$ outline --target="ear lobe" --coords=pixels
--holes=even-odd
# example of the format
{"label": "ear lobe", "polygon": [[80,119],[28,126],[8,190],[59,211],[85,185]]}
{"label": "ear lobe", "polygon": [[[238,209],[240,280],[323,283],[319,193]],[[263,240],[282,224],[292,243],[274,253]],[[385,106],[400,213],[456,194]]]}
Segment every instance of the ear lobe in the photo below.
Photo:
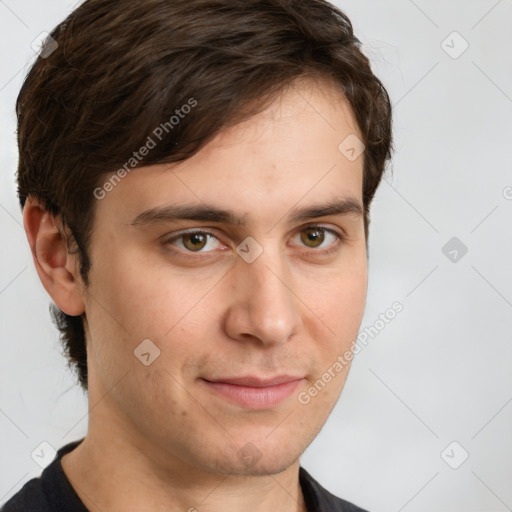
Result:
{"label": "ear lobe", "polygon": [[55,303],[64,313],[73,316],[79,316],[84,312],[85,308],[82,296],[82,284],[77,272],[77,256],[68,251],[66,240],[57,227],[55,217],[47,211],[41,203],[30,196],[24,205],[23,216],[24,227],[31,250],[36,270],[44,287]]}

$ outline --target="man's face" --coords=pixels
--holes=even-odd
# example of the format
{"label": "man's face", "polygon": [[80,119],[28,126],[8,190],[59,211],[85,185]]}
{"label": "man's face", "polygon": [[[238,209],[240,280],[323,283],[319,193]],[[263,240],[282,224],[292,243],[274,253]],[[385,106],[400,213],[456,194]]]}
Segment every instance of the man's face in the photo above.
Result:
{"label": "man's face", "polygon": [[[363,215],[315,212],[312,217],[298,218],[293,216],[305,209],[325,207],[349,199],[362,205],[362,156],[352,161],[338,150],[339,143],[358,130],[347,102],[325,83],[298,82],[267,110],[243,123],[225,130],[193,157],[177,165],[160,165],[134,169],[97,203],[90,249],[91,262],[89,294],[84,296],[88,339],[89,389],[92,404],[90,432],[110,428],[116,437],[126,440],[170,469],[187,467],[192,471],[249,474],[275,473],[293,464],[322,427],[342,390],[349,367],[332,371],[337,358],[353,346],[363,314],[367,285],[366,250]],[[217,215],[202,219],[170,218],[168,207],[223,210],[241,219],[238,224]],[[324,384],[306,405],[305,392],[320,379]],[[321,376],[331,368],[331,379]],[[147,211],[161,208],[159,215]]]}

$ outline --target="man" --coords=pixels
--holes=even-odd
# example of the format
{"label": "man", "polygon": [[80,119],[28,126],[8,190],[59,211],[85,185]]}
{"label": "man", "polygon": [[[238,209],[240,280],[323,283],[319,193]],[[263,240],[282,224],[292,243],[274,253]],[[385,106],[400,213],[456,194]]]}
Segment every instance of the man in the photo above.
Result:
{"label": "man", "polygon": [[18,185],[24,224],[38,275],[56,307],[52,310],[68,354],[89,399],[89,423],[86,438],[65,446],[39,479],[30,480],[1,510],[5,511],[284,511],[358,511],[363,510],[326,492],[300,465],[299,457],[323,426],[343,388],[364,309],[367,286],[367,248],[370,205],[391,152],[391,113],[388,95],[371,70],[345,15],[324,0],[87,0],[53,31],[26,79],[17,102],[19,151]]}

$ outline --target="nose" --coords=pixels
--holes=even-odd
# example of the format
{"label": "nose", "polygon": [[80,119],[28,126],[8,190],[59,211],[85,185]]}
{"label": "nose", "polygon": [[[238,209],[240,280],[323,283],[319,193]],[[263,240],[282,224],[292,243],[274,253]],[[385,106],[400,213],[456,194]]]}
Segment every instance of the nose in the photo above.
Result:
{"label": "nose", "polygon": [[293,288],[292,277],[286,264],[278,254],[274,255],[264,252],[259,258],[252,263],[248,263],[240,258],[231,274],[231,283],[233,294],[225,318],[225,329],[228,336],[232,339],[243,341],[255,341],[266,346],[282,344],[299,331],[301,323],[301,318],[299,309],[301,302]]}

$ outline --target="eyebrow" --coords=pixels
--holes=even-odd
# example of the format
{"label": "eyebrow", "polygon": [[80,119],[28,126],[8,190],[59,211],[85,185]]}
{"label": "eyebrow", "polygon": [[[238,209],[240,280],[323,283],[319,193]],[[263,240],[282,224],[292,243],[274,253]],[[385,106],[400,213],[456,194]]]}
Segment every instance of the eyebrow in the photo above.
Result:
{"label": "eyebrow", "polygon": [[[140,227],[170,222],[178,220],[186,220],[221,223],[244,227],[246,215],[240,215],[232,210],[221,209],[211,205],[202,204],[200,205],[171,205],[151,208],[143,211],[131,220],[130,225]],[[337,199],[326,203],[314,205],[302,208],[293,208],[289,217],[289,223],[301,222],[320,217],[338,215],[353,215],[362,217],[365,213],[361,204],[356,198],[346,197],[348,198]]]}

